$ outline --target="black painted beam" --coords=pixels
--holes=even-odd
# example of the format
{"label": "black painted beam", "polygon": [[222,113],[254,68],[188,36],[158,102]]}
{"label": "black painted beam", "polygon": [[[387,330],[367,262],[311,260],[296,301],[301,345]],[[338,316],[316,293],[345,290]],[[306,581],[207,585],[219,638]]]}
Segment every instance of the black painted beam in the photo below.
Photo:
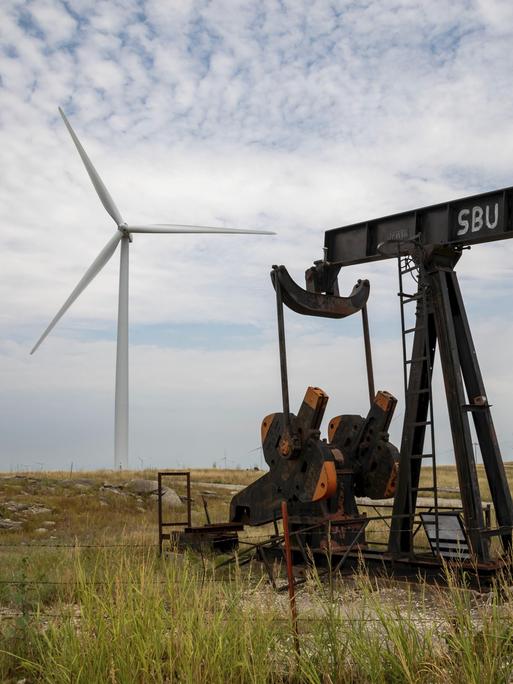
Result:
{"label": "black painted beam", "polygon": [[[460,248],[476,244],[513,237],[512,213],[511,208],[513,204],[513,187],[499,190],[422,208],[326,231],[325,238],[326,257],[329,264],[344,266],[395,257],[394,244],[408,242],[418,235],[422,245],[449,245]],[[385,250],[379,248],[383,243],[388,243]]]}

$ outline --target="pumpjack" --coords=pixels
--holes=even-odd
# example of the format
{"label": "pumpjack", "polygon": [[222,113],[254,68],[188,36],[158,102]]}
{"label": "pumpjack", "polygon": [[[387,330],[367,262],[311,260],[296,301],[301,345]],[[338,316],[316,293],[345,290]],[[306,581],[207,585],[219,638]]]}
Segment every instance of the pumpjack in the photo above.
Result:
{"label": "pumpjack", "polygon": [[[513,237],[513,187],[330,230],[325,233],[324,257],[306,271],[306,290],[295,283],[284,266],[274,266],[270,275],[276,294],[283,411],[265,416],[261,426],[262,449],[270,471],[232,498],[229,521],[234,524],[263,525],[281,518],[281,501],[288,503],[290,525],[297,552],[332,553],[351,566],[360,562],[398,574],[439,575],[446,564],[457,566],[480,578],[488,577],[511,562],[513,503],[455,267],[465,250],[478,244]],[[290,412],[283,308],[283,304],[299,314],[341,319],[361,311],[371,407],[367,416],[343,414],[330,420],[327,439],[321,437],[320,426],[329,399],[321,388],[309,387],[297,414]],[[347,298],[339,295],[338,276],[344,266],[374,262],[396,257],[398,263],[405,398],[404,420],[399,450],[389,441],[388,430],[397,402],[387,391],[375,392],[367,311],[370,288],[368,280],[359,280]],[[432,378],[437,346],[441,365],[462,505],[444,506],[437,487],[436,433],[434,424]],[[482,502],[470,426],[469,416],[473,420],[493,504],[494,522]],[[366,539],[366,526],[377,518],[387,523],[388,542]],[[421,469],[427,462],[432,482],[421,485]],[[416,285],[413,291],[405,291],[407,280]],[[418,544],[421,528],[424,532],[424,542]],[[368,510],[378,511],[375,519]],[[378,505],[389,513],[379,513]]]}

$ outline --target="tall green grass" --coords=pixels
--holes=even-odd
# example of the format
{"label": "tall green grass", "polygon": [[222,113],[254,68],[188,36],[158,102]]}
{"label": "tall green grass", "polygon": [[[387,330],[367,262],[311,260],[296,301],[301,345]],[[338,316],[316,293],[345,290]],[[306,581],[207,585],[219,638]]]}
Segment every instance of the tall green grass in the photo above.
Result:
{"label": "tall green grass", "polygon": [[152,554],[136,559],[118,554],[114,560],[106,554],[98,558],[96,566],[86,568],[78,554],[75,562],[74,595],[76,603],[62,609],[62,617],[45,622],[43,615],[26,617],[15,626],[5,640],[0,670],[4,682],[12,674],[28,676],[35,681],[54,682],[163,682],[172,681],[195,682],[261,682],[284,681],[289,673],[288,656],[278,664],[273,655],[282,642],[285,646],[289,635],[287,620],[276,623],[272,611],[251,617],[241,609],[246,590],[246,582],[237,574],[228,582],[218,581],[212,574],[186,556],[175,562],[157,561]]}
{"label": "tall green grass", "polygon": [[[299,602],[299,655],[296,651],[285,599],[268,592],[258,577],[234,571],[224,582],[214,575],[208,559],[203,564],[188,554],[160,560],[151,551],[138,554],[101,552],[94,559],[76,551],[66,572],[71,585],[51,606],[43,605],[39,614],[33,601],[17,620],[2,622],[2,639],[0,647],[0,680],[6,682],[27,678],[27,682],[77,683],[116,682],[273,683],[350,684],[408,682],[503,684],[512,680],[513,652],[513,599],[510,577],[501,577],[484,600],[448,576],[448,587],[433,592],[421,584],[407,593],[403,588],[400,601],[393,601],[394,584],[378,583],[361,572],[349,591],[347,584],[321,581],[314,571]],[[259,601],[263,594],[272,600]],[[347,600],[358,595],[358,601]]]}

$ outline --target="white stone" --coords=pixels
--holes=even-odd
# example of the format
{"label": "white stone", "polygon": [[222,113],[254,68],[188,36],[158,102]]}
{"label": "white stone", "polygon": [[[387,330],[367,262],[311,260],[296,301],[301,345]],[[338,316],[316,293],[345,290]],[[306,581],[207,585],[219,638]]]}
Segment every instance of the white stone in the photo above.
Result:
{"label": "white stone", "polygon": [[132,479],[125,485],[125,489],[132,492],[136,494],[149,494],[154,493],[158,491],[158,480],[136,479]]}
{"label": "white stone", "polygon": [[0,528],[3,529],[17,529],[23,525],[23,521],[14,521],[10,519],[6,518],[7,519],[0,519]]}
{"label": "white stone", "polygon": [[180,509],[184,507],[184,503],[182,502],[180,498],[175,491],[171,489],[167,489],[164,493],[162,497],[162,502],[163,506],[174,509]]}

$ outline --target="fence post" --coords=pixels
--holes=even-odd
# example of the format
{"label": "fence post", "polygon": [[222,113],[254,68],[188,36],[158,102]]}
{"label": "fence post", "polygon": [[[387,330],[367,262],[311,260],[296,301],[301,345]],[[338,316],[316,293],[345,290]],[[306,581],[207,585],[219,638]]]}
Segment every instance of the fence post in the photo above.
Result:
{"label": "fence post", "polygon": [[163,541],[162,537],[163,533],[162,516],[162,473],[158,472],[158,516],[159,538],[159,556],[162,556],[162,541]]}
{"label": "fence post", "polygon": [[284,535],[285,551],[287,570],[289,601],[290,608],[295,647],[298,657],[300,652],[298,625],[297,611],[296,607],[295,594],[294,578],[293,574],[292,557],[290,542],[290,537],[288,519],[288,510],[286,501],[282,501],[281,505]]}

